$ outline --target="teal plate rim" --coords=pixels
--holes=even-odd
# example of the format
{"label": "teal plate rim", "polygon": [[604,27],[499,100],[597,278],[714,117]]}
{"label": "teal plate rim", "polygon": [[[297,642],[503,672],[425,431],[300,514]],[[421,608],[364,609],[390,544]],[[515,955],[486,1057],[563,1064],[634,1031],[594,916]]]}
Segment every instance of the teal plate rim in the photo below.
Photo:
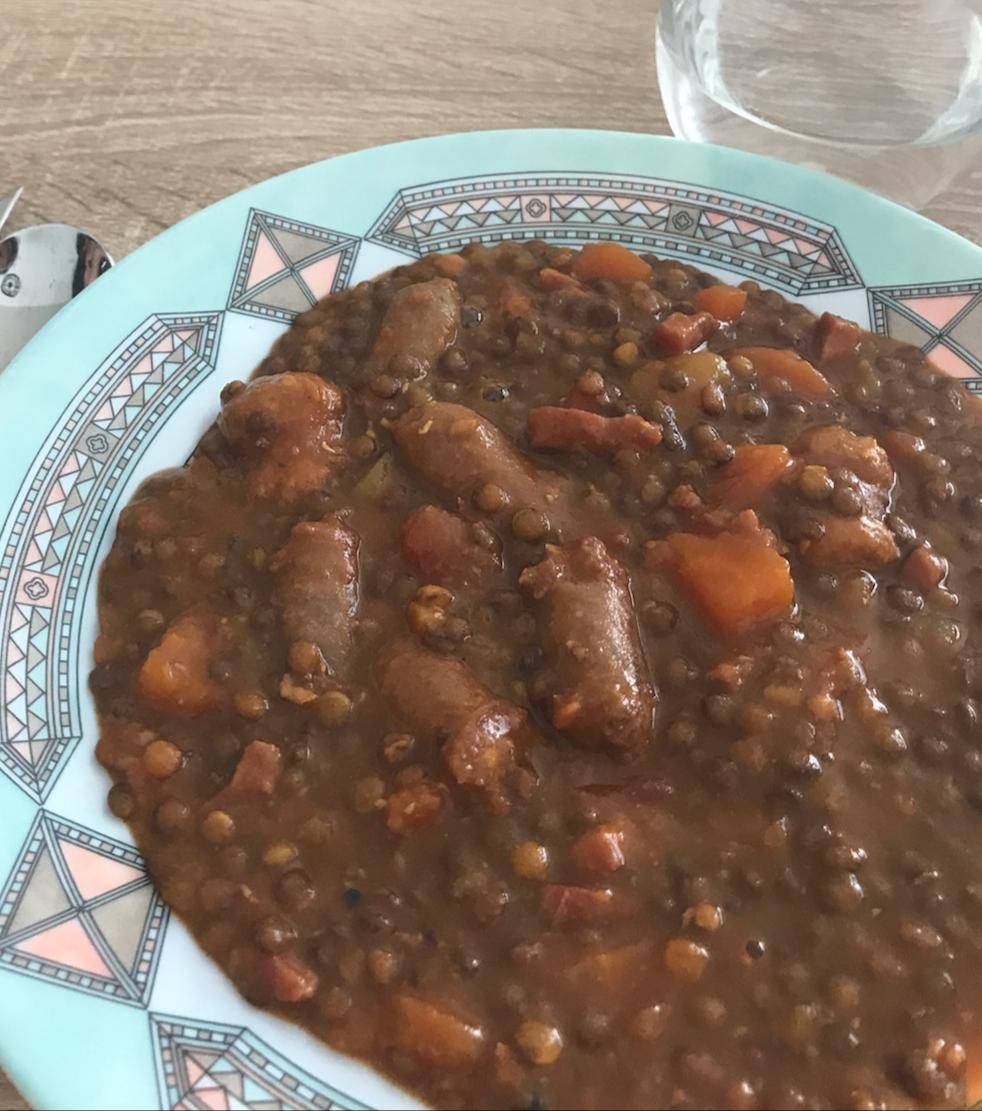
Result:
{"label": "teal plate rim", "polygon": [[468,241],[537,236],[573,244],[604,237],[682,259],[736,281],[750,277],[818,310],[829,308],[923,348],[940,367],[982,392],[982,249],[921,216],[841,180],[743,152],[636,133],[521,129],[438,136],[350,153],[298,169],[243,190],[187,218],[134,252],[56,316],[0,377],[4,465],[0,471],[0,691],[0,1063],[35,1107],[245,1107],[271,1100],[289,1107],[415,1106],[411,1099],[367,1068],[328,1050],[302,1031],[246,1005],[161,904],[123,827],[105,808],[105,779],[94,761],[95,722],[85,683],[94,634],[93,582],[113,531],[116,513],[143,475],[184,458],[214,413],[221,383],[250,372],[275,337],[316,298],[430,250],[453,249]]}

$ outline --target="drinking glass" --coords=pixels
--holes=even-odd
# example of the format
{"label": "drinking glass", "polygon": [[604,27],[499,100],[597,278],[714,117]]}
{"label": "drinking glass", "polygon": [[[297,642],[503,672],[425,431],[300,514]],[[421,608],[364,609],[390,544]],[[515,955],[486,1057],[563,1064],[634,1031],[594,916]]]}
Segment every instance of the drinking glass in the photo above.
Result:
{"label": "drinking glass", "polygon": [[982,0],[662,0],[657,29],[657,63],[660,88],[671,128],[680,137],[752,150],[844,176],[919,209],[968,164],[982,165]]}

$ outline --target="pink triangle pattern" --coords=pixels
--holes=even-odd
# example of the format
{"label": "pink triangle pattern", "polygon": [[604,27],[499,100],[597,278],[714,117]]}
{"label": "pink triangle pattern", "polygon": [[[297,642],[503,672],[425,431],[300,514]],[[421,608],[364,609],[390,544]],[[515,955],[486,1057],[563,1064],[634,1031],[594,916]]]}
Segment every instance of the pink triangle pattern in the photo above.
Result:
{"label": "pink triangle pattern", "polygon": [[[251,209],[228,302],[228,308],[262,318],[290,322],[297,313],[297,292],[311,305],[332,290],[342,288],[347,281],[360,241],[355,237],[330,229],[303,223],[270,213]],[[456,201],[443,205],[431,204],[432,220],[450,219],[449,213],[462,208]],[[292,260],[275,247],[279,237],[279,243],[308,244]]]}
{"label": "pink triangle pattern", "polygon": [[[145,1006],[153,983],[168,915],[134,849],[42,810],[37,814],[12,871],[0,895],[0,966],[65,987],[136,1006]],[[52,884],[52,868],[58,882]]]}
{"label": "pink triangle pattern", "polygon": [[145,877],[145,873],[141,869],[125,861],[111,858],[78,844],[62,840],[60,844],[65,862],[83,900],[90,900]]}
{"label": "pink triangle pattern", "polygon": [[960,379],[970,379],[976,377],[979,371],[944,343],[940,343],[928,350],[928,355],[932,364],[945,373]]}
{"label": "pink triangle pattern", "polygon": [[335,254],[326,257],[316,262],[304,266],[299,269],[299,273],[317,300],[327,295],[331,291],[339,266],[339,257]]}
{"label": "pink triangle pattern", "polygon": [[[914,326],[918,336],[923,336],[922,350],[939,370],[964,381],[967,387],[975,393],[982,393],[982,329],[977,325],[982,316],[982,278],[973,280],[911,284],[906,286],[876,287],[868,291],[870,311],[874,329],[882,334],[890,334],[892,328],[905,327],[908,320]],[[909,332],[897,338],[907,339]]]}
{"label": "pink triangle pattern", "polygon": [[15,946],[16,951],[54,963],[80,970],[93,976],[111,978],[111,972],[82,925],[77,919],[68,919],[26,939]]}
{"label": "pink triangle pattern", "polygon": [[973,300],[976,295],[972,292],[933,297],[919,297],[907,299],[903,302],[910,310],[937,329],[942,330],[950,323],[953,318]]}
{"label": "pink triangle pattern", "polygon": [[287,265],[276,250],[267,234],[262,230],[257,237],[255,252],[249,271],[247,282],[247,288],[253,288],[273,275],[285,269]]}

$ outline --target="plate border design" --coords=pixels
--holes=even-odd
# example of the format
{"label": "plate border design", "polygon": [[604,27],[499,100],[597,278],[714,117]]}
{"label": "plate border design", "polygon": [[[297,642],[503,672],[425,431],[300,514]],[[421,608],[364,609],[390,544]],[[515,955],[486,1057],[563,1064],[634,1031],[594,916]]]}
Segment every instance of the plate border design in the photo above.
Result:
{"label": "plate border design", "polygon": [[[44,809],[39,808],[17,855],[17,861],[0,893],[0,968],[104,999],[141,1008],[146,1008],[153,988],[170,913],[147,873],[143,859],[134,848],[89,827],[73,822]],[[24,955],[15,949],[18,942],[33,935],[29,929],[5,935],[3,930],[16,913],[39,852],[47,850],[70,902],[65,910],[42,921],[47,928],[78,918],[92,925],[88,912],[149,885],[152,895],[143,924],[139,948],[141,970],[136,976],[124,968],[112,950],[101,938],[94,938],[92,929],[86,932],[105,964],[115,974],[115,981],[87,974],[74,967],[43,958]],[[78,891],[63,862],[59,841],[70,841],[107,857],[118,860],[143,873],[143,879],[123,885],[99,897],[87,899]]]}
{"label": "plate border design", "polygon": [[299,221],[260,209],[250,208],[242,238],[226,306],[227,310],[290,324],[297,314],[281,307],[252,303],[255,295],[276,284],[286,275],[290,275],[311,307],[316,303],[316,298],[298,270],[299,265],[286,257],[273,236],[266,235],[283,262],[283,267],[252,287],[248,287],[248,277],[260,233],[279,230],[295,233],[311,239],[320,239],[324,245],[323,249],[313,251],[302,260],[304,266],[335,254],[339,256],[338,269],[334,276],[330,292],[334,293],[346,287],[361,244],[361,237],[323,226]]}
{"label": "plate border design", "polygon": [[[962,380],[967,389],[976,394],[982,394],[982,352],[972,352],[950,334],[971,313],[982,313],[982,275],[978,278],[950,282],[912,283],[896,285],[868,287],[866,291],[872,330],[882,335],[889,335],[887,316],[888,308],[903,316],[929,336],[920,347],[928,355],[940,344],[956,354],[976,372],[976,376]],[[953,295],[967,293],[977,295],[941,327],[937,327],[913,311],[905,302],[910,298]]]}
{"label": "plate border design", "polygon": [[[0,716],[0,770],[38,805],[45,801],[81,737],[79,685],[69,680],[77,665],[78,631],[75,606],[95,569],[89,566],[89,554],[105,515],[115,509],[115,493],[142,456],[151,430],[169,417],[189,392],[213,370],[221,332],[222,312],[153,314],[134,329],[83,383],[28,468],[0,534],[0,670],[6,695]],[[158,390],[144,390],[156,373],[133,380],[137,367],[151,357],[155,346],[187,330],[199,332],[202,347],[163,375]],[[57,561],[57,575],[45,570],[38,538],[47,536],[45,554],[56,541],[57,520],[65,513],[77,514],[64,551]],[[45,740],[44,760],[36,767],[29,766],[12,745]],[[25,691],[26,721],[16,720],[8,704],[17,688]],[[87,491],[79,495],[76,476],[89,473]],[[27,627],[25,647],[17,643],[17,634]],[[127,404],[138,392],[143,402],[137,407]]]}
{"label": "plate border design", "polygon": [[[718,265],[772,285],[795,296],[863,287],[862,277],[835,227],[788,209],[736,193],[705,188],[670,179],[638,175],[588,174],[559,174],[530,171],[516,174],[480,175],[431,182],[398,190],[366,234],[366,239],[416,258],[433,250],[454,250],[466,243],[538,238],[576,244],[603,238],[614,238],[638,250],[661,251],[699,265]],[[516,218],[485,231],[476,226],[462,233],[447,227],[444,220],[477,218],[449,213],[425,224],[443,224],[445,230],[396,235],[396,230],[419,206],[435,210],[475,202],[496,202],[495,216],[505,211]],[[768,238],[768,228],[783,236],[785,242],[814,241],[836,263],[830,275],[793,278],[794,268],[767,261],[761,251],[772,250],[774,259],[783,250]],[[574,221],[574,214],[554,220],[566,206],[558,203],[569,195],[585,194],[599,202],[583,210],[608,213],[608,223]],[[632,218],[614,199],[636,197],[635,205],[658,204],[666,210],[664,220],[638,212]],[[721,227],[738,219],[756,227],[749,235]],[[742,248],[733,244],[734,234],[747,241]],[[643,225],[647,219],[657,220],[659,227]]]}
{"label": "plate border design", "polygon": [[[175,1041],[231,1057],[259,1075],[285,1097],[281,1106],[299,1111],[331,1111],[336,1108],[345,1111],[369,1111],[366,1105],[323,1081],[288,1059],[245,1026],[150,1011],[149,1019],[160,1107],[166,1109],[182,1108],[191,1109],[199,1105],[188,1101],[189,1090],[180,1082],[179,1069],[174,1057]],[[299,1097],[290,1102],[291,1094]]]}

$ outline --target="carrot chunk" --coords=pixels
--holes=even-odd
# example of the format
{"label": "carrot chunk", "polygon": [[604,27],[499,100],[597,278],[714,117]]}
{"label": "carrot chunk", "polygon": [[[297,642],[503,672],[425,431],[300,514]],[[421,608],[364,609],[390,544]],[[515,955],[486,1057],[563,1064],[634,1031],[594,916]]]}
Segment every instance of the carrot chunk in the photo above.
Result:
{"label": "carrot chunk", "polygon": [[226,791],[229,795],[272,795],[280,775],[282,766],[282,754],[276,746],[268,742],[257,740],[250,742],[242,753]]}
{"label": "carrot chunk", "polygon": [[712,492],[712,500],[719,506],[735,511],[755,507],[764,497],[786,474],[794,463],[787,448],[779,444],[746,444],[737,448],[732,459],[718,471]]}
{"label": "carrot chunk", "polygon": [[598,242],[586,245],[575,258],[572,267],[572,271],[575,277],[585,281],[596,278],[603,278],[623,282],[647,281],[653,272],[650,265],[630,250],[614,242]]}
{"label": "carrot chunk", "polygon": [[222,699],[222,689],[211,677],[209,669],[215,650],[216,621],[208,614],[193,612],[184,615],[171,624],[156,647],[150,651],[139,673],[138,686],[144,699],[162,710],[184,716],[192,716],[216,706]]}
{"label": "carrot chunk", "polygon": [[698,309],[708,313],[721,322],[729,322],[737,320],[743,313],[748,296],[745,290],[726,284],[719,284],[702,289],[694,299]]}
{"label": "carrot chunk", "polygon": [[678,355],[691,351],[711,336],[718,329],[718,321],[706,311],[694,314],[672,313],[657,325],[653,334],[653,340],[660,353],[667,356]]}
{"label": "carrot chunk", "polygon": [[486,1040],[484,1031],[453,1013],[415,996],[400,993],[392,1002],[393,1022],[393,1040],[394,1046],[428,1069],[458,1072],[465,1071],[475,1066],[485,1052]]}
{"label": "carrot chunk", "polygon": [[785,381],[793,391],[805,397],[821,400],[831,397],[834,391],[825,377],[809,362],[790,349],[750,346],[735,349],[727,353],[728,358],[739,355],[748,359],[756,370],[762,387],[766,389],[779,379]]}
{"label": "carrot chunk", "polygon": [[824,519],[824,532],[821,537],[802,541],[800,547],[803,558],[812,565],[862,567],[888,563],[899,558],[899,552],[892,533],[882,521],[868,516],[845,518],[829,516]]}
{"label": "carrot chunk", "polygon": [[539,279],[544,289],[551,291],[566,289],[576,289],[586,292],[585,288],[575,277],[551,267],[545,267],[539,271]]}
{"label": "carrot chunk", "polygon": [[670,570],[678,584],[705,619],[723,633],[734,635],[743,633],[764,621],[776,618],[787,612],[793,602],[794,588],[788,563],[777,551],[758,540],[724,532],[716,536],[675,533],[667,538]]}
{"label": "carrot chunk", "polygon": [[827,425],[811,429],[801,437],[795,447],[796,452],[807,462],[830,467],[844,467],[854,472],[861,480],[883,487],[888,487],[893,480],[894,475],[888,454],[873,437],[858,435],[838,425]]}

